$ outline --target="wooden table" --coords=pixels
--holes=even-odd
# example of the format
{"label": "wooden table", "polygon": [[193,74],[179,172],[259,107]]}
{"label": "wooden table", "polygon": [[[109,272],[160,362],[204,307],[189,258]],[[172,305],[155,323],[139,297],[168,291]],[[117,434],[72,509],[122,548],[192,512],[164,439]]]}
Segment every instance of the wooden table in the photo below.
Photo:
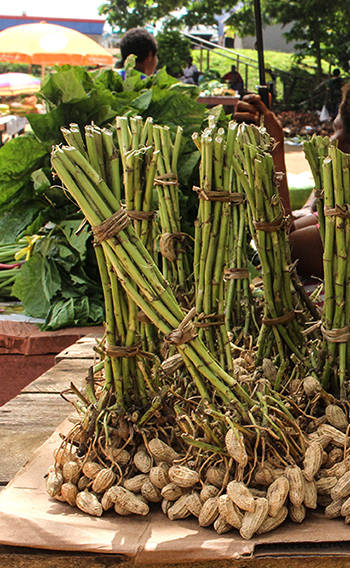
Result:
{"label": "wooden table", "polygon": [[225,112],[228,114],[234,112],[237,106],[238,101],[240,100],[240,97],[230,96],[201,96],[196,100],[201,103],[206,104],[210,107],[212,107],[220,104],[224,105]]}

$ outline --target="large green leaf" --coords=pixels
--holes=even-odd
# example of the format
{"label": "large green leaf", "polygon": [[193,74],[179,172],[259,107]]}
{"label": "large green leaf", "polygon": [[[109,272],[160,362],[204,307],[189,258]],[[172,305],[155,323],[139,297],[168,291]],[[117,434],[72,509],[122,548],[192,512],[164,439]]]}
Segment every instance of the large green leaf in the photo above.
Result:
{"label": "large green leaf", "polygon": [[[27,201],[24,208],[22,202],[15,205],[0,218],[0,243],[4,244],[14,242],[28,226],[34,222],[34,221],[43,210],[45,206],[41,201],[35,200]],[[41,222],[39,226],[43,226]]]}
{"label": "large green leaf", "polygon": [[94,300],[92,302],[88,297],[84,296],[79,298],[72,298],[65,300],[61,300],[52,305],[47,315],[45,322],[42,327],[43,330],[56,330],[65,327],[96,325],[102,323],[104,318],[104,309],[103,302]]}
{"label": "large green leaf", "polygon": [[3,202],[1,184],[5,181],[27,179],[31,172],[38,168],[43,157],[47,154],[47,150],[40,141],[36,140],[32,134],[26,134],[7,141],[0,149],[0,202]]}
{"label": "large green leaf", "polygon": [[36,254],[23,264],[17,277],[13,289],[13,295],[21,301],[24,307],[25,314],[32,317],[45,318],[49,309],[49,303],[46,298],[42,284],[42,275],[43,259],[40,254]]}

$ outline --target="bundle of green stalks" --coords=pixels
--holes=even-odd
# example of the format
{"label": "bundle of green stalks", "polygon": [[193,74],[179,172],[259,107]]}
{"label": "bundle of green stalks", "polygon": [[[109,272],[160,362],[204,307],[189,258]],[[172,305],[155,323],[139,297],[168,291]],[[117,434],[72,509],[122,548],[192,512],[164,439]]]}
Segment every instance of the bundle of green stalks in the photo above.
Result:
{"label": "bundle of green stalks", "polygon": [[0,298],[7,299],[12,297],[12,288],[18,274],[20,267],[23,262],[24,261],[16,258],[22,251],[28,247],[28,240],[24,238],[18,240],[18,242],[14,243],[0,245]]}
{"label": "bundle of green stalks", "polygon": [[315,135],[309,140],[304,142],[303,145],[305,156],[309,164],[314,179],[315,187],[314,193],[315,197],[319,223],[320,234],[324,245],[325,233],[324,199],[324,190],[323,192],[324,185],[322,164],[324,159],[328,154],[330,144],[329,137],[323,137]]}

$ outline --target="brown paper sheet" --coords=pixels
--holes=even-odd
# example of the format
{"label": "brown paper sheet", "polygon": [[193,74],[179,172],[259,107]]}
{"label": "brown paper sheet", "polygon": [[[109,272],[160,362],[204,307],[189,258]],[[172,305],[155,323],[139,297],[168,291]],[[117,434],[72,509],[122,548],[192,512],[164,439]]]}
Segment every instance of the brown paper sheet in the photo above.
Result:
{"label": "brown paper sheet", "polygon": [[49,498],[46,494],[44,476],[48,468],[53,462],[53,452],[59,445],[59,432],[67,432],[71,425],[66,420],[60,427],[33,456],[26,465],[13,479],[0,495],[0,544],[52,550],[120,554],[134,558],[137,564],[147,563],[164,564],[218,560],[235,559],[254,555],[254,550],[258,550],[260,545],[277,544],[283,551],[283,544],[292,543],[306,544],[313,543],[338,543],[350,541],[350,530],[343,519],[328,520],[324,518],[322,511],[309,511],[305,522],[299,525],[287,522],[276,531],[245,542],[235,530],[223,535],[217,535],[213,529],[199,527],[195,518],[172,522],[165,517],[157,505],[147,517],[118,517],[111,511],[99,518],[91,517],[68,505]]}

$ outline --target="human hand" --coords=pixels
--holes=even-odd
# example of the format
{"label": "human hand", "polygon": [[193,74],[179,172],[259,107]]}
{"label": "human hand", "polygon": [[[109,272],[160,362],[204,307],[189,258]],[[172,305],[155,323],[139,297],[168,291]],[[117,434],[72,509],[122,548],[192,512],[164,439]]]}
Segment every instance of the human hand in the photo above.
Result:
{"label": "human hand", "polygon": [[234,114],[234,119],[238,122],[246,122],[255,124],[259,126],[263,122],[264,125],[268,133],[272,136],[279,147],[279,150],[283,150],[284,136],[282,126],[274,113],[269,109],[266,106],[262,101],[260,95],[256,94],[249,94],[244,96],[242,100],[238,101],[236,112]]}

